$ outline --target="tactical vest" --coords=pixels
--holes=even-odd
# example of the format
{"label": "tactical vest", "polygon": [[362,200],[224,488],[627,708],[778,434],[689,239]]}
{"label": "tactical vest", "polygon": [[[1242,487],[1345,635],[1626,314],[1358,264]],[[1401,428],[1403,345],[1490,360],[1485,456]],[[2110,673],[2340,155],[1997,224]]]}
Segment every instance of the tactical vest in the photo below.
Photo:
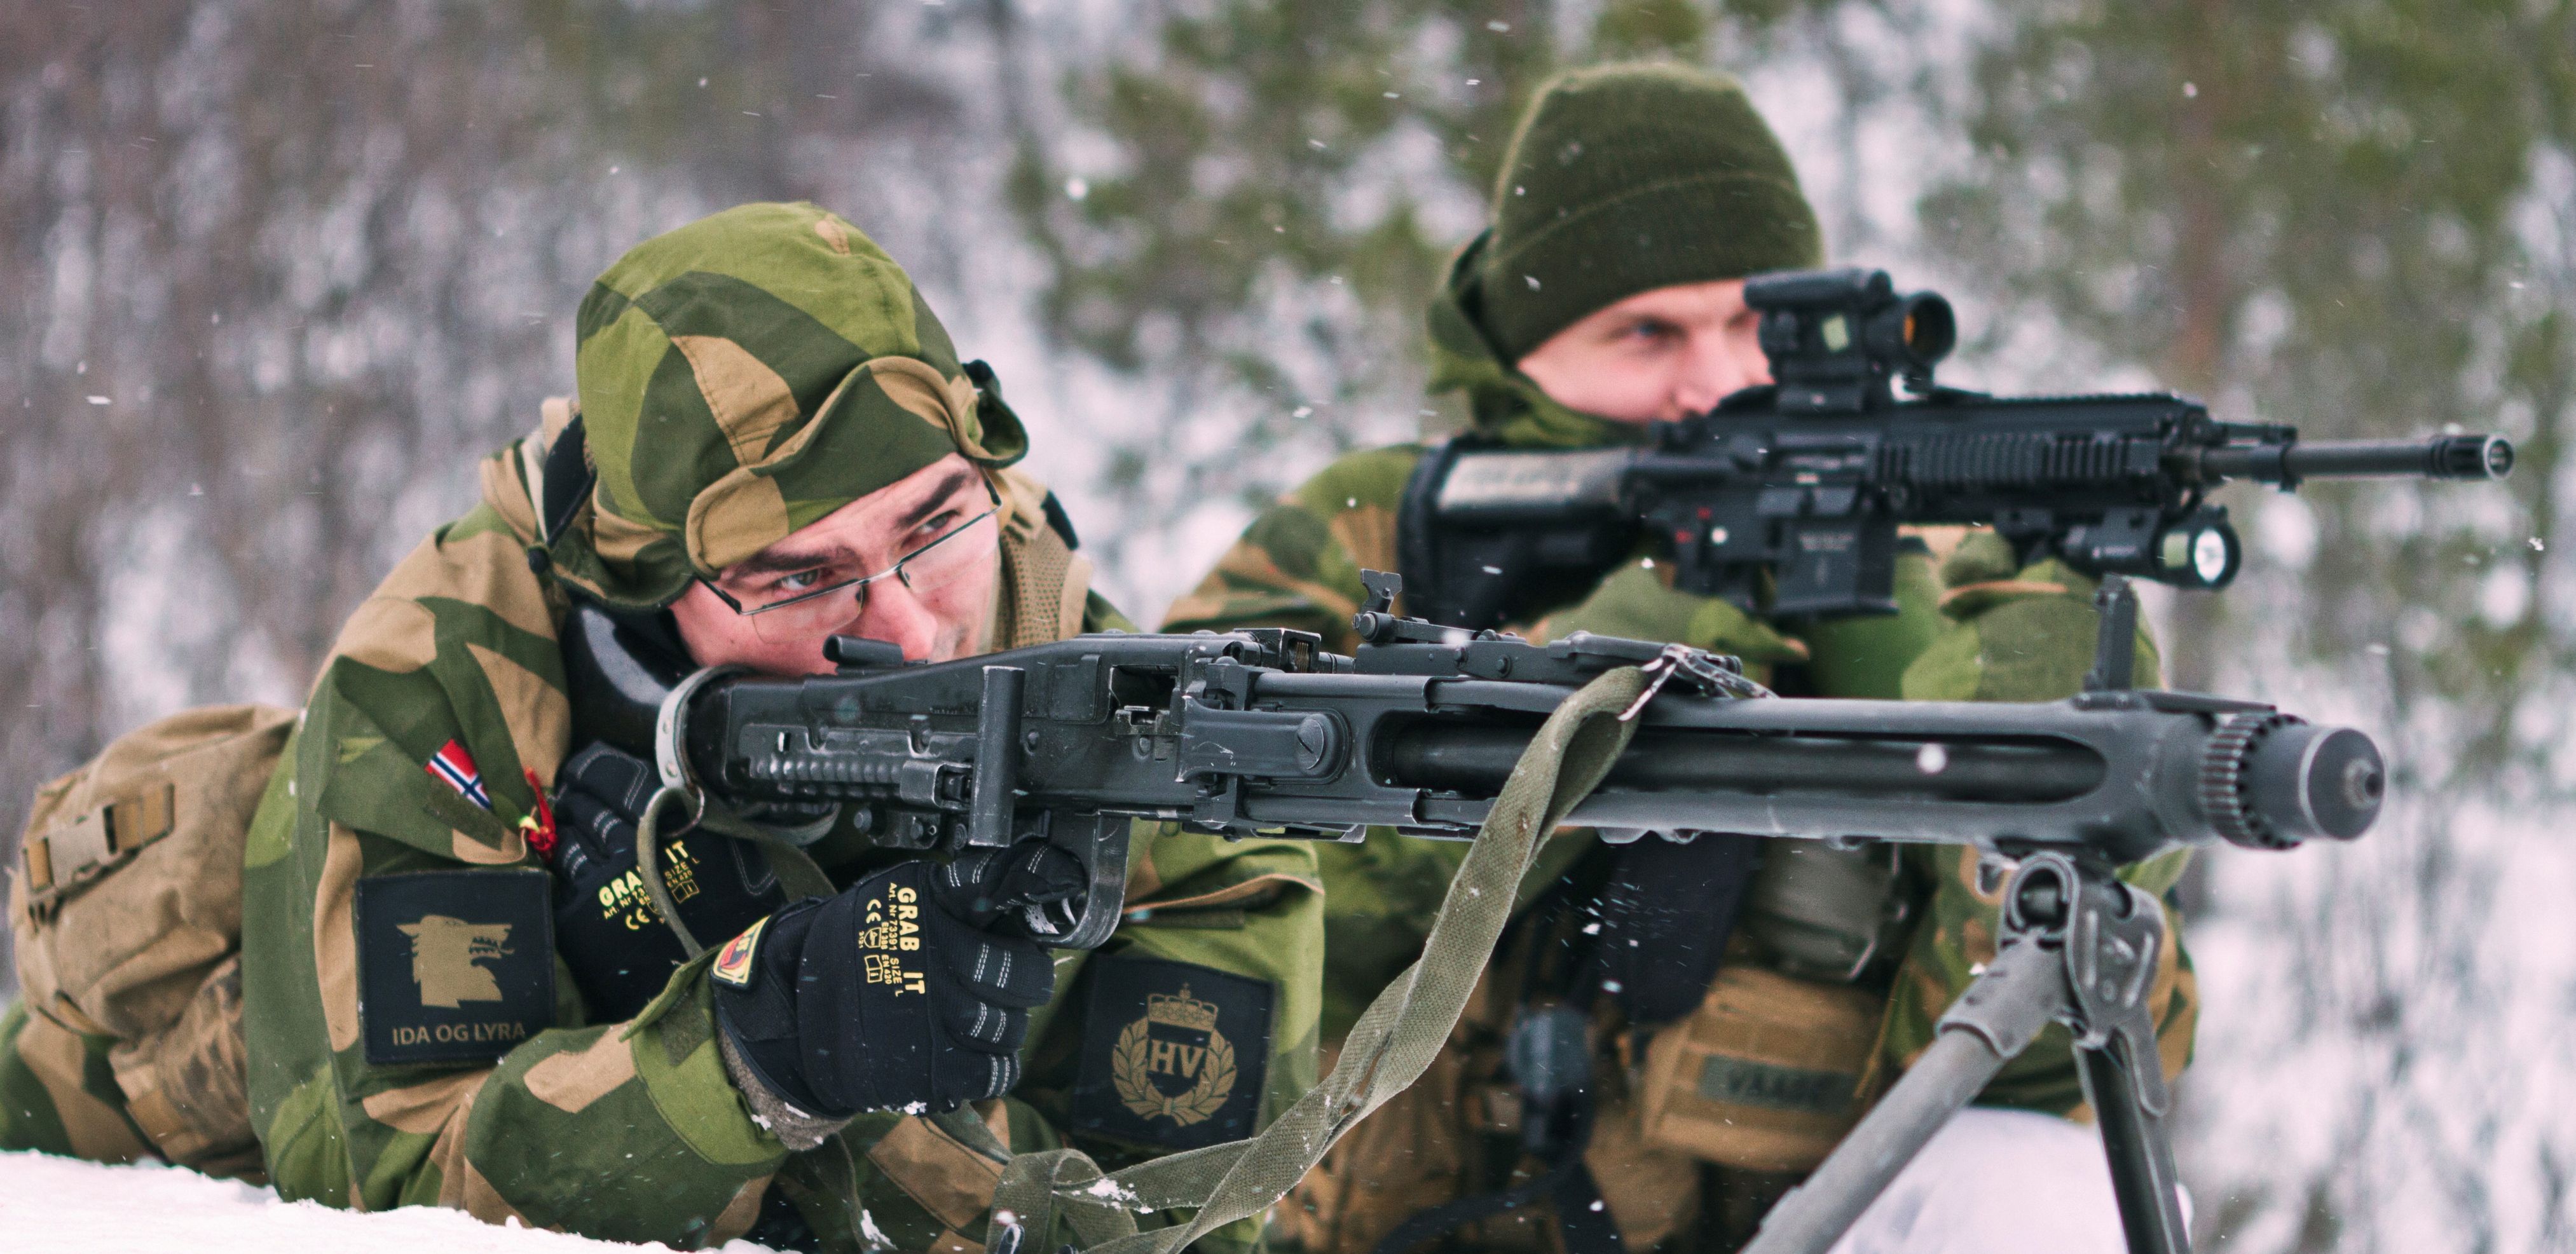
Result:
{"label": "tactical vest", "polygon": [[[1823,1160],[1886,1085],[1875,1061],[1889,1006],[1888,984],[1911,932],[1927,886],[1906,883],[1890,846],[1841,849],[1805,840],[1766,840],[1735,909],[1713,913],[1663,907],[1634,912],[1646,932],[1696,929],[1692,935],[1637,934],[1630,952],[1659,955],[1644,970],[1616,972],[1620,1006],[1594,1007],[1595,1031],[1611,1055],[1593,1069],[1589,1141],[1580,1156],[1627,1248],[1654,1246],[1691,1223],[1700,1161],[1779,1187]],[[1429,1211],[1482,1212],[1473,1199],[1533,1171],[1521,1159],[1531,1104],[1505,1053],[1516,1024],[1549,1002],[1507,953],[1488,967],[1476,1002],[1432,1072],[1371,1117],[1310,1173],[1279,1211],[1286,1238],[1309,1254],[1389,1254],[1399,1226]],[[1578,601],[1632,553],[1635,531],[1621,519],[1575,512],[1533,528],[1441,523],[1431,508],[1462,439],[1427,452],[1410,477],[1381,552],[1351,552],[1360,567],[1403,571],[1409,609],[1467,627],[1525,624]],[[1526,1209],[1463,1222],[1455,1231],[1478,1249],[1553,1251],[1588,1242],[1533,1227]],[[1669,985],[1638,1005],[1642,975]],[[1676,951],[1705,951],[1702,959],[1675,961]],[[1354,549],[1376,537],[1341,536]]]}
{"label": "tactical vest", "polygon": [[1035,478],[1013,467],[990,473],[997,495],[1004,497],[1008,513],[1001,530],[1002,588],[996,599],[994,626],[988,638],[996,650],[1044,644],[1082,634],[1094,568],[1089,559],[1076,551],[1073,527],[1051,493]]}

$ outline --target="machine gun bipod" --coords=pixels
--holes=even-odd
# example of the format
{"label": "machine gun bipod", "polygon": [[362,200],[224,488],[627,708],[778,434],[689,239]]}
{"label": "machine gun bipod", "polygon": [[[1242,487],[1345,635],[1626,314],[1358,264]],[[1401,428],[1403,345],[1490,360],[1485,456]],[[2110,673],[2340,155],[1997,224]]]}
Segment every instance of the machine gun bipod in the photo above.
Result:
{"label": "machine gun bipod", "polygon": [[[2177,1170],[2165,1122],[2171,1106],[2147,999],[2154,986],[2166,926],[2153,896],[2119,880],[2109,863],[2080,851],[2050,850],[2023,855],[2005,887],[1999,954],[1937,1022],[1935,1041],[1812,1175],[1771,1210],[1745,1254],[1825,1254],[1935,1134],[2053,1020],[2069,1026],[2086,1099],[2096,1115],[2130,1254],[2188,1254],[2189,1238],[2181,1213]],[[2126,688],[2137,597],[2121,575],[2109,575],[2096,596],[2103,618],[2089,690]]]}

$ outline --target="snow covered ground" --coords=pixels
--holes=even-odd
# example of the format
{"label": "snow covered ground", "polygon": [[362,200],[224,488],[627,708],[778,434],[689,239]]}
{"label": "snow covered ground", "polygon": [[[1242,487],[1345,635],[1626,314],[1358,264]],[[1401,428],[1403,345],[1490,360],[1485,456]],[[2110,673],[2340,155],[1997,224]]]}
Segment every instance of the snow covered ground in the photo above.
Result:
{"label": "snow covered ground", "polygon": [[[667,1249],[659,1243],[637,1247],[536,1230],[488,1226],[456,1211],[416,1206],[375,1214],[354,1214],[309,1202],[282,1202],[272,1191],[163,1166],[107,1166],[31,1153],[0,1153],[0,1252],[60,1251],[64,1254],[135,1254],[183,1251],[192,1254],[544,1254]],[[767,1254],[766,1247],[739,1241],[723,1247],[725,1254]]]}

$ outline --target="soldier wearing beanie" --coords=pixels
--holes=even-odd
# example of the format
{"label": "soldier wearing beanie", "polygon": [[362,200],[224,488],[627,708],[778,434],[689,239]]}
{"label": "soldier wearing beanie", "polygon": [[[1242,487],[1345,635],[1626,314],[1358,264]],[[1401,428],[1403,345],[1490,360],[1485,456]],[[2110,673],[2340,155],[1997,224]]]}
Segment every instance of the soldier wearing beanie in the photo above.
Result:
{"label": "soldier wearing beanie", "polygon": [[[1522,907],[1450,1047],[1423,1080],[1356,1129],[1278,1210],[1280,1233],[1312,1254],[1367,1254],[1451,1234],[1473,1248],[1584,1251],[1734,1248],[1930,1039],[1934,1022],[1992,952],[1997,907],[1972,850],[1923,846],[1832,851],[1812,842],[1714,838],[1615,845],[1572,831],[1552,838],[1521,892]],[[1485,231],[1460,251],[1428,313],[1434,392],[1464,391],[1480,446],[1577,448],[1640,442],[1649,424],[1704,412],[1729,393],[1771,381],[1742,288],[1746,275],[1822,264],[1822,234],[1785,151],[1735,80],[1682,66],[1626,64],[1572,70],[1540,87],[1510,143]],[[1910,537],[1898,566],[1898,615],[1784,622],[1669,587],[1670,567],[1642,549],[1513,627],[1539,641],[1586,630],[1732,653],[1785,693],[1872,698],[2045,700],[2077,691],[2095,640],[2088,579],[2053,562],[2019,571],[1993,537],[1949,532],[1939,568],[1925,537]],[[2077,1123],[2081,1086],[2066,1052],[2039,1046],[2016,1059],[1964,1114],[1869,1214],[1843,1248],[2117,1250],[2122,1237],[2097,1141]],[[1166,630],[1272,625],[1315,631],[1346,652],[1363,568],[1393,570],[1407,482],[1429,450],[1410,444],[1345,456],[1266,511],[1166,619]],[[1323,1038],[1329,1051],[1380,987],[1413,959],[1465,847],[1374,830],[1366,843],[1319,848],[1327,890]],[[1585,1030],[1593,1056],[1574,1097],[1532,1091],[1548,1023]],[[2197,1002],[2186,958],[2154,1001],[2169,1075],[2187,1059]],[[1635,906],[1675,884],[1690,907],[1647,921]],[[2160,893],[2181,873],[2179,860],[2132,869],[2131,878]]]}
{"label": "soldier wearing beanie", "polygon": [[1503,361],[1518,362],[1584,317],[1645,290],[1734,280],[1765,271],[1811,268],[1823,261],[1821,231],[1784,150],[1738,85],[1728,79],[1666,64],[1573,70],[1546,85],[1512,138],[1494,197],[1492,230],[1460,263],[1476,273],[1469,314]]}
{"label": "soldier wearing beanie", "polygon": [[[241,933],[228,1044],[180,1091],[118,1088],[124,1049],[111,1029],[48,1004],[0,1017],[0,1146],[125,1161],[148,1154],[215,1168],[165,1127],[225,1114],[234,1174],[265,1175],[283,1197],[357,1210],[440,1204],[489,1221],[696,1250],[747,1236],[774,1249],[979,1251],[992,1232],[997,1153],[1075,1146],[1117,1163],[1251,1132],[1312,1085],[1320,907],[1309,846],[1138,830],[1128,892],[1140,910],[1098,951],[1053,953],[1031,942],[1008,907],[1081,886],[1067,855],[974,853],[940,865],[873,843],[842,809],[734,815],[781,838],[758,845],[705,822],[663,836],[667,896],[706,951],[688,954],[637,878],[637,819],[657,780],[632,732],[639,689],[721,663],[781,675],[830,670],[820,648],[833,633],[888,640],[916,661],[942,661],[1129,624],[1098,595],[1046,488],[1015,467],[1028,442],[989,369],[964,361],[902,268],[849,222],[808,203],[739,206],[640,244],[598,279],[576,317],[578,404],[551,401],[538,427],[480,462],[481,501],[404,558],[342,630],[251,824],[233,917]],[[1082,1034],[1134,1023],[1184,988],[1238,1059],[1196,1126],[1132,1115],[1113,1137],[1083,1113],[1118,1077],[1091,1074]],[[116,954],[121,971],[180,969],[203,953]],[[1246,1251],[1260,1235],[1249,1222],[1208,1235],[1196,1248]]]}

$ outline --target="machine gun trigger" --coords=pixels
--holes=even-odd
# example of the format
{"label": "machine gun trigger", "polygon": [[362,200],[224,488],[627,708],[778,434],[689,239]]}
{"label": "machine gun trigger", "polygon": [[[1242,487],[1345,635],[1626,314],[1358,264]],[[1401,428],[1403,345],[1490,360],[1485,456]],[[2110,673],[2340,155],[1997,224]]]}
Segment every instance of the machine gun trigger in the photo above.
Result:
{"label": "machine gun trigger", "polygon": [[1632,721],[1662,690],[1666,683],[1678,676],[1701,695],[1747,699],[1774,696],[1768,689],[1725,666],[1715,655],[1682,644],[1669,644],[1640,668],[1649,678],[1648,685],[1629,706],[1618,715],[1619,722]]}
{"label": "machine gun trigger", "polygon": [[1078,901],[1065,901],[1032,908],[1023,916],[1034,940],[1053,948],[1088,950],[1105,944],[1123,914],[1127,875],[1129,819],[1118,814],[1050,814],[1043,839],[1073,855],[1084,869],[1087,885]]}

